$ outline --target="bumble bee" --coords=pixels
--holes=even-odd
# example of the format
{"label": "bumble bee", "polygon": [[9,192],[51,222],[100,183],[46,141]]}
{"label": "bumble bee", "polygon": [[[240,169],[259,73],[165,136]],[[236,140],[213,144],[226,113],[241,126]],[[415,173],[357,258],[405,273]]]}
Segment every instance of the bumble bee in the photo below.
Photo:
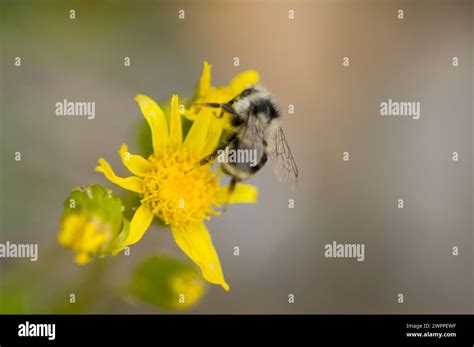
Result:
{"label": "bumble bee", "polygon": [[227,160],[219,160],[223,172],[231,177],[231,181],[229,185],[229,197],[234,189],[237,182],[247,179],[260,170],[265,164],[269,160],[279,180],[290,184],[294,190],[298,177],[298,170],[281,127],[281,116],[278,106],[270,92],[260,85],[254,85],[245,89],[238,95],[226,103],[206,103],[196,104],[206,107],[221,108],[220,117],[226,112],[231,115],[232,130],[222,145],[209,155],[201,160],[200,165],[205,164],[217,158],[219,153],[227,153],[247,151],[252,151],[255,160],[251,161]]}

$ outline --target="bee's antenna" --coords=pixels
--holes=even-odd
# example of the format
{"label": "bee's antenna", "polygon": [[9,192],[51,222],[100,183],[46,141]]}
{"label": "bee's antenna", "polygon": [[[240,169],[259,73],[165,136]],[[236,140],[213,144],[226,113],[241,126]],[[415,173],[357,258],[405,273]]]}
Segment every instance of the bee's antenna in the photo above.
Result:
{"label": "bee's antenna", "polygon": [[[222,112],[225,111],[235,116],[235,115],[239,115],[237,113],[230,103],[193,103],[193,105],[198,105],[206,107],[215,108],[220,108],[223,110],[221,113],[220,114],[217,118],[222,118],[224,114],[224,112]],[[232,99],[231,102],[234,102]]]}
{"label": "bee's antenna", "polygon": [[206,107],[217,108],[221,108],[222,106],[222,104],[218,103],[192,103],[193,105],[197,105]]}

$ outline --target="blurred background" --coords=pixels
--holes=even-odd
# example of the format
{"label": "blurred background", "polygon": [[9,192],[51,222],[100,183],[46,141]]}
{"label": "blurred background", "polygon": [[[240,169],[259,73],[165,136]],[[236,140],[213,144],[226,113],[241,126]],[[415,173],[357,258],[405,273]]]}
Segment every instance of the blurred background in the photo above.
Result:
{"label": "blurred background", "polygon": [[[143,121],[133,97],[139,92],[158,100],[168,100],[171,93],[192,96],[205,59],[212,64],[213,85],[223,85],[240,72],[254,68],[282,106],[286,136],[299,167],[300,181],[295,193],[279,182],[267,166],[250,181],[261,189],[257,205],[232,205],[223,216],[208,223],[231,292],[210,285],[202,300],[188,312],[199,313],[473,313],[472,135],[473,5],[470,1],[129,1],[2,1],[1,6],[1,61],[1,242],[39,243],[39,261],[1,259],[0,308],[2,312],[157,313],[162,309],[133,299],[125,289],[136,265],[157,253],[192,264],[177,247],[169,230],[155,227],[131,251],[131,255],[96,259],[84,268],[73,263],[73,253],[60,247],[56,239],[63,202],[73,186],[95,182],[121,192],[93,170],[98,158],[103,156],[123,175],[117,149],[127,142],[132,153],[140,151],[137,135]],[[421,119],[379,116],[379,104],[389,99],[421,102]],[[365,244],[365,260],[324,258],[324,245],[331,242]],[[55,116],[55,103],[63,100],[96,102],[96,118]],[[397,199],[404,198],[405,209],[397,209]],[[76,305],[69,304],[69,294],[77,294]],[[350,162],[342,161],[342,152],[350,152]],[[350,58],[350,67],[342,67],[343,56]],[[452,152],[459,152],[460,161],[452,162]],[[397,19],[397,10],[404,9],[404,20]],[[459,67],[452,67],[452,57],[459,57]],[[404,293],[404,304],[397,303],[397,294]],[[76,10],[76,19],[69,20],[69,10]],[[21,152],[21,163],[14,160],[14,152]],[[295,208],[288,209],[288,199],[295,199]],[[185,9],[185,20],[177,19],[180,10]],[[21,57],[21,67],[14,67],[15,57]],[[131,67],[124,67],[124,57],[130,57]],[[287,114],[290,103],[295,106],[295,114]],[[295,303],[288,303],[288,294],[295,294]],[[451,255],[454,246],[459,247],[459,256]],[[234,246],[240,247],[240,256],[234,256]],[[294,20],[288,18],[289,10],[294,10]],[[234,66],[234,57],[239,57],[240,66]]]}

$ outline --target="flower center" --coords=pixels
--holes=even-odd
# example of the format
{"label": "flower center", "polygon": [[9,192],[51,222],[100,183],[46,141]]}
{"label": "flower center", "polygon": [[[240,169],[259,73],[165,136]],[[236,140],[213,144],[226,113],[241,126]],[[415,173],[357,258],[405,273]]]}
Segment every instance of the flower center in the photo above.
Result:
{"label": "flower center", "polygon": [[219,213],[212,208],[216,201],[216,194],[219,182],[209,165],[197,166],[195,158],[184,148],[177,151],[165,151],[161,158],[157,159],[153,156],[149,159],[153,169],[144,175],[144,194],[142,202],[148,203],[155,215],[163,220],[165,224],[180,226],[199,222],[205,219],[209,220],[211,214],[218,215]]}

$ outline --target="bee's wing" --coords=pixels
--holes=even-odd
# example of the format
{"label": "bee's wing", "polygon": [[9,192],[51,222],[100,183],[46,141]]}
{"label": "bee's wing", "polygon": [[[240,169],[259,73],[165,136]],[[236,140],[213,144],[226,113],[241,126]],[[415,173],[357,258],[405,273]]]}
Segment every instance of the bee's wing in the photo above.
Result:
{"label": "bee's wing", "polygon": [[247,123],[242,134],[240,136],[239,149],[251,149],[256,150],[257,154],[257,162],[259,162],[265,150],[263,143],[264,143],[264,133],[255,115],[250,115],[247,120]]}
{"label": "bee's wing", "polygon": [[258,142],[262,142],[262,129],[261,129],[256,115],[251,113],[248,117],[247,120],[246,125],[240,137],[242,141],[246,142],[249,144],[254,144]]}
{"label": "bee's wing", "polygon": [[278,122],[274,121],[274,123],[268,130],[267,135],[269,160],[278,178],[282,182],[287,183],[294,189],[296,186],[298,178],[298,170],[294,159],[282,129]]}

